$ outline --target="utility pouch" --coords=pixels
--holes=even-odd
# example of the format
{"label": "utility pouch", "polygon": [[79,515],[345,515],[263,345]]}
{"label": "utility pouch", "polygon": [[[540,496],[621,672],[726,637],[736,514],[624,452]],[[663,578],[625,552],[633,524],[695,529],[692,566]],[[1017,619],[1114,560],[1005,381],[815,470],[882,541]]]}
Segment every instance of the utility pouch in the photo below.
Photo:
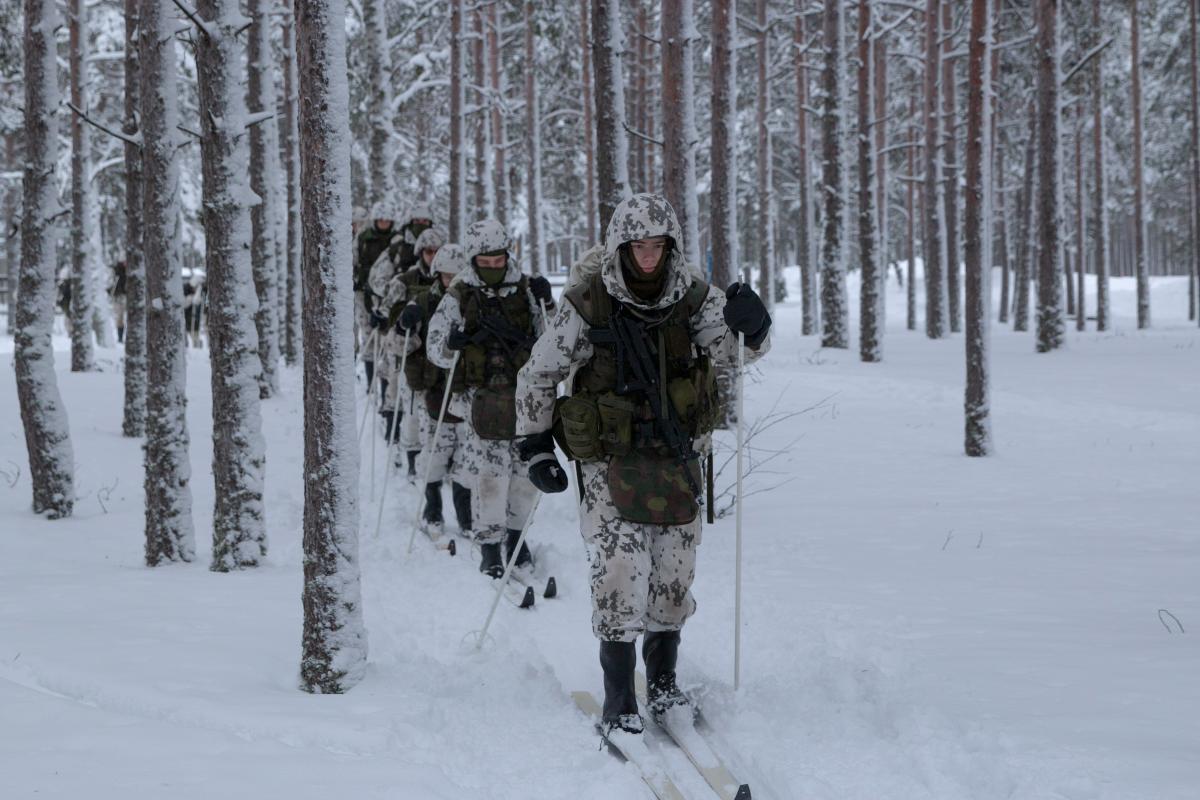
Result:
{"label": "utility pouch", "polygon": [[440,370],[426,358],[423,351],[419,351],[409,354],[405,362],[405,376],[408,386],[415,391],[424,391],[433,387],[438,380]]}
{"label": "utility pouch", "polygon": [[485,382],[487,357],[486,351],[481,345],[469,344],[461,351],[460,362],[461,370],[465,384],[469,386],[483,386]]}
{"label": "utility pouch", "polygon": [[599,418],[599,434],[600,444],[603,454],[611,456],[623,456],[629,454],[633,447],[633,420],[638,406],[611,392],[599,395],[596,401],[596,406]]}
{"label": "utility pouch", "polygon": [[[444,385],[437,387],[438,391],[428,390],[424,392],[426,409],[431,419],[436,423],[438,417],[442,412],[441,405],[444,393]],[[446,411],[443,416],[443,424],[453,424],[462,423],[462,419]]]}
{"label": "utility pouch", "polygon": [[514,387],[483,387],[476,390],[471,409],[471,421],[477,435],[483,440],[511,440],[515,438],[516,419],[515,392]]}
{"label": "utility pouch", "polygon": [[667,393],[677,418],[681,423],[682,428],[691,435],[695,434],[696,421],[699,399],[697,388],[692,378],[680,377],[669,381],[667,388]]}
{"label": "utility pouch", "polygon": [[593,396],[587,393],[578,393],[571,396],[557,399],[555,405],[555,436],[560,446],[571,460],[580,461],[599,461],[603,456],[600,434],[600,419],[597,405]]}
{"label": "utility pouch", "polygon": [[[699,513],[697,499],[693,493],[681,462],[673,458],[652,456],[642,452],[631,455],[611,458],[606,475],[611,499],[621,518],[634,523],[665,525],[686,525],[694,521]],[[686,468],[691,471],[697,485],[702,485],[698,459],[688,459]]]}

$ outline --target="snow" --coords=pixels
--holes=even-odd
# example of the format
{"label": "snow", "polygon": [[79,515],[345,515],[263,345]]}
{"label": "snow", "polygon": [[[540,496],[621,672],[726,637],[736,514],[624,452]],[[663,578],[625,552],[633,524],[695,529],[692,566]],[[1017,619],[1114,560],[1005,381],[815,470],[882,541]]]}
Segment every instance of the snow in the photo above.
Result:
{"label": "snow", "polygon": [[[1066,349],[1036,355],[1033,334],[992,327],[992,403],[996,456],[968,460],[962,453],[963,338],[931,341],[890,313],[885,362],[864,365],[851,350],[820,350],[818,336],[800,337],[798,269],[785,269],[791,300],[778,306],[773,347],[747,386],[747,418],[816,407],[782,424],[771,444],[797,441],[769,474],[749,475],[748,491],[791,478],[785,489],[752,496],[745,512],[742,689],[732,693],[733,517],[705,530],[695,589],[700,609],[684,632],[681,679],[704,688],[705,712],[740,756],[732,766],[760,797],[834,800],[1019,798],[1023,800],[1192,800],[1200,783],[1199,551],[1195,538],[1200,332],[1186,320],[1187,278],[1153,279],[1155,329],[1137,332],[1135,280],[1112,280],[1113,332],[1068,332]],[[372,648],[364,680],[345,696],[310,695],[296,689],[301,635],[302,376],[285,368],[280,396],[263,402],[263,426],[273,473],[265,492],[272,551],[262,569],[236,574],[209,573],[207,536],[194,563],[143,568],[141,444],[122,437],[119,351],[98,349],[99,373],[69,373],[60,331],[56,359],[78,463],[76,514],[56,523],[34,518],[13,383],[0,381],[0,470],[22,469],[13,487],[0,483],[0,762],[6,797],[359,797],[608,799],[647,796],[636,773],[602,753],[569,692],[601,689],[586,589],[586,561],[570,493],[545,498],[530,534],[536,555],[557,574],[561,596],[526,613],[502,604],[487,648],[476,654],[468,634],[482,625],[492,594],[468,557],[450,558],[426,546],[404,557],[417,492],[393,479],[378,539],[364,482],[361,549],[363,610]],[[208,357],[190,350],[187,374],[196,526],[211,526],[212,492]],[[702,783],[672,759],[688,797],[702,797]],[[1177,616],[1188,633],[1168,633],[1158,609]],[[905,302],[893,278],[886,287],[892,310]]]}

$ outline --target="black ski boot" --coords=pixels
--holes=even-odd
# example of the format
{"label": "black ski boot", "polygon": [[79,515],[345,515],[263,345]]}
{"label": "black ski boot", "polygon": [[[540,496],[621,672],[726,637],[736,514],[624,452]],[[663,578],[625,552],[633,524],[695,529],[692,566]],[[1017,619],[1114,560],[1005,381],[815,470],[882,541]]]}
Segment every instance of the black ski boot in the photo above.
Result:
{"label": "black ski boot", "polygon": [[[506,538],[505,549],[506,560],[511,560],[514,549],[521,535],[521,530],[517,529],[508,529]],[[526,542],[522,542],[515,566],[532,566],[532,558]]]}
{"label": "black ski boot", "polygon": [[416,460],[421,451],[419,450],[407,450],[408,466],[408,472],[407,476],[410,481],[415,480],[416,476]]}
{"label": "black ski boot", "polygon": [[681,635],[679,631],[647,631],[644,635],[642,652],[646,670],[648,711],[656,720],[675,707],[689,705],[688,699],[678,687],[676,680],[676,666]]}
{"label": "black ski boot", "polygon": [[384,424],[384,440],[390,444],[392,440],[392,435],[396,422],[392,410],[382,410],[379,412]]}
{"label": "black ski boot", "polygon": [[643,730],[643,721],[638,711],[635,687],[636,642],[600,641],[600,663],[603,671],[604,687],[604,698],[601,725],[603,733],[607,735],[615,729],[639,735]]}
{"label": "black ski boot", "polygon": [[470,536],[472,525],[471,496],[470,489],[456,482],[452,482],[452,499],[460,532],[464,536]]}
{"label": "black ski boot", "polygon": [[481,550],[482,556],[479,570],[493,578],[497,579],[503,576],[505,568],[502,558],[501,545],[497,543],[493,544],[481,544]]}
{"label": "black ski boot", "polygon": [[425,505],[423,513],[422,529],[430,539],[437,540],[442,536],[444,528],[442,508],[441,481],[427,483],[425,490]]}
{"label": "black ski boot", "polygon": [[374,361],[364,360],[368,388],[372,385],[374,373]]}

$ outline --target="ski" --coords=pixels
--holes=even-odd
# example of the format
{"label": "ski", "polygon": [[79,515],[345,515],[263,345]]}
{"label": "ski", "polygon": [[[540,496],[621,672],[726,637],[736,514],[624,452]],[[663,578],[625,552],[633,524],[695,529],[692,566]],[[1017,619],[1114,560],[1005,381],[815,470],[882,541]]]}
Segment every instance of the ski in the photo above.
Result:
{"label": "ski", "polygon": [[672,780],[661,767],[638,734],[629,734],[622,731],[605,734],[600,723],[602,710],[599,702],[592,693],[585,691],[574,691],[571,696],[578,707],[593,720],[594,726],[610,753],[622,761],[634,765],[642,779],[658,800],[685,800],[685,797]]}
{"label": "ski", "polygon": [[752,800],[751,790],[748,784],[738,782],[726,765],[724,760],[711,745],[710,741],[701,731],[701,727],[711,729],[704,720],[698,706],[691,702],[686,706],[676,707],[660,717],[649,714],[644,673],[637,671],[636,682],[639,700],[647,710],[647,715],[684,754],[713,790],[723,800]]}
{"label": "ski", "polygon": [[534,590],[541,588],[541,596],[547,599],[557,598],[557,584],[554,576],[549,576],[543,586],[534,569],[527,566],[514,566],[511,575],[513,579]]}
{"label": "ski", "polygon": [[[523,575],[518,574],[518,568],[514,567],[510,574],[510,579],[504,588],[504,597],[519,608],[525,609],[534,607],[536,600],[536,592],[537,586],[527,573]],[[549,599],[557,596],[557,589],[555,579],[551,576],[541,596]],[[471,547],[474,558],[481,558],[481,551],[477,543],[472,540]]]}

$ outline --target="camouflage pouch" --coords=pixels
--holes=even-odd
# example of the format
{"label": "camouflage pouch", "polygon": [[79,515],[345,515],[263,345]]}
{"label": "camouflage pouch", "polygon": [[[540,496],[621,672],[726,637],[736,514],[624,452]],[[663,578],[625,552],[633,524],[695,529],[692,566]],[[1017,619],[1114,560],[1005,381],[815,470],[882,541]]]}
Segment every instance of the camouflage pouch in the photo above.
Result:
{"label": "camouflage pouch", "polygon": [[467,386],[482,386],[485,382],[487,355],[483,347],[475,344],[470,344],[462,350],[460,358],[463,378]]}
{"label": "camouflage pouch", "polygon": [[693,380],[689,378],[677,378],[670,381],[667,388],[667,392],[673,409],[685,430],[691,435],[695,435],[695,431],[699,401],[697,389]]}
{"label": "camouflage pouch", "polygon": [[612,393],[604,393],[597,398],[596,405],[599,418],[599,436],[603,454],[611,456],[625,456],[631,451],[633,443],[633,419],[638,406]]}
{"label": "camouflage pouch", "polygon": [[[639,452],[631,455],[612,458],[607,469],[607,483],[612,501],[622,519],[636,523],[666,525],[682,525],[692,523],[698,515],[699,508],[681,464],[675,459],[655,456]],[[687,465],[698,485],[702,485],[698,459],[690,459]]]}
{"label": "camouflage pouch", "polygon": [[432,388],[438,381],[440,370],[426,358],[423,351],[419,351],[409,354],[405,362],[405,375],[408,386],[415,391],[424,391]]}
{"label": "camouflage pouch", "polygon": [[471,409],[471,423],[480,439],[489,440],[511,440],[515,438],[516,419],[515,394],[515,387],[484,387],[476,390]]}
{"label": "camouflage pouch", "polygon": [[[426,409],[431,419],[436,421],[442,412],[441,405],[443,397],[443,391],[425,391],[425,398]],[[451,424],[462,423],[462,419],[446,411],[443,417],[443,424]]]}
{"label": "camouflage pouch", "polygon": [[594,461],[602,458],[602,447],[600,437],[600,416],[594,397],[584,392],[556,400],[554,415],[554,428],[557,441],[569,459],[577,461]]}

